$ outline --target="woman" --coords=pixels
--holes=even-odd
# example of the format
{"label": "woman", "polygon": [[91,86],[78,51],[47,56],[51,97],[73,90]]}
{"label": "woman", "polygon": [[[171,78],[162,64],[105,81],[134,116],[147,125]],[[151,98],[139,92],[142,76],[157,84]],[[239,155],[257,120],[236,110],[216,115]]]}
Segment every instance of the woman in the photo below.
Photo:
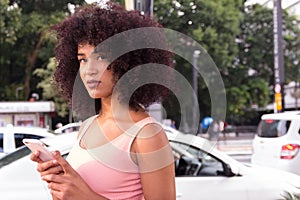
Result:
{"label": "woman", "polygon": [[[175,187],[174,168],[172,152],[164,131],[146,111],[147,107],[154,102],[163,100],[169,93],[167,89],[159,84],[149,83],[142,85],[137,85],[138,79],[144,79],[145,72],[141,66],[148,63],[158,63],[163,65],[172,66],[172,58],[169,52],[151,48],[139,49],[134,49],[134,42],[124,39],[119,48],[131,49],[123,55],[114,58],[114,51],[111,45],[100,45],[104,41],[114,36],[136,28],[149,27],[160,27],[160,25],[148,17],[142,15],[137,11],[126,11],[123,7],[110,3],[105,9],[94,4],[79,8],[75,13],[53,28],[57,35],[58,43],[55,54],[58,65],[55,74],[55,79],[62,91],[73,107],[75,114],[83,119],[92,116],[84,122],[79,131],[78,139],[66,160],[62,158],[58,151],[53,152],[53,160],[43,163],[39,158],[39,152],[34,152],[30,159],[38,163],[37,169],[41,175],[42,179],[47,182],[53,198],[61,200],[126,199],[171,199],[175,199]],[[172,76],[157,72],[158,68],[146,72],[151,78],[167,81],[171,81]],[[152,36],[153,40],[144,42],[164,43],[164,37],[159,34],[155,36],[145,30],[142,36],[146,38]],[[123,77],[126,81],[118,84]],[[82,86],[86,90],[81,90]],[[132,88],[136,89],[131,92]]]}

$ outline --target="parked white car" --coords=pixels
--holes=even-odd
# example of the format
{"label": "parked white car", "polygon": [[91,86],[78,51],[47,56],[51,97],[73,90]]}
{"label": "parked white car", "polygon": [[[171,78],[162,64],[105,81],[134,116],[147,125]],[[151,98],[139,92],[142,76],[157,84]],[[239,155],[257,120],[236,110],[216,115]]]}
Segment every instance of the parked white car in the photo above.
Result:
{"label": "parked white car", "polygon": [[257,133],[253,141],[253,152],[251,160],[251,163],[259,165],[272,167],[280,169],[294,173],[300,175],[300,155],[299,151],[300,147],[300,111],[291,111],[287,112],[270,114],[266,114],[262,116],[258,128]]}
{"label": "parked white car", "polygon": [[75,122],[67,124],[61,127],[54,130],[54,133],[59,134],[68,133],[76,131],[78,131],[82,123],[82,121],[78,122]]}
{"label": "parked white car", "polygon": [[6,127],[0,127],[0,158],[9,153],[14,151],[17,148],[23,145],[22,140],[25,138],[38,139],[46,137],[51,137],[55,136],[55,135],[47,130],[48,129],[37,127],[29,127],[15,126],[9,125]]}
{"label": "parked white car", "polygon": [[[178,200],[218,200],[222,199],[239,200],[267,200],[282,199],[286,192],[293,194],[300,192],[298,187],[300,187],[300,177],[294,174],[270,168],[256,167],[247,166],[235,160],[224,153],[219,151],[210,145],[209,141],[200,137],[181,133],[171,129],[165,129],[174,153],[176,172],[176,195]],[[10,200],[20,199],[25,200],[33,200],[50,199],[46,183],[42,182],[39,175],[36,171],[36,164],[29,159],[30,150],[23,146],[21,149],[5,157],[0,160],[0,189],[1,199]],[[76,137],[76,133],[69,133],[56,136],[55,138],[42,139],[52,150],[56,149],[60,150],[63,155],[67,155]]]}

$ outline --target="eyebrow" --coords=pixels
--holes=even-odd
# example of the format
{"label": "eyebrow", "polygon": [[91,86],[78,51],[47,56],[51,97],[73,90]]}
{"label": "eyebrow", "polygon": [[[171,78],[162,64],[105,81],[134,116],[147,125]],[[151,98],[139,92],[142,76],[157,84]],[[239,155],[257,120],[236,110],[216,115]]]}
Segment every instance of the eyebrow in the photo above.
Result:
{"label": "eyebrow", "polygon": [[78,53],[77,56],[85,56],[85,54],[83,53]]}

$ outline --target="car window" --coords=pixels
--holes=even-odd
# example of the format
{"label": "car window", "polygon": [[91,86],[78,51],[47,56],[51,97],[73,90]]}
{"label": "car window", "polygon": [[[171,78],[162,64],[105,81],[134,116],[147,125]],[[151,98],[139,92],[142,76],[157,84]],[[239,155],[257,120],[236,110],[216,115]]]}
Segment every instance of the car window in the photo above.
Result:
{"label": "car window", "polygon": [[172,148],[175,162],[175,172],[176,176],[225,176],[224,169],[225,164],[221,161],[210,154],[199,149],[195,147],[180,143],[174,142],[170,142]]}
{"label": "car window", "polygon": [[3,152],[3,133],[0,133],[0,153]]}
{"label": "car window", "polygon": [[[8,154],[0,159],[0,168],[5,167],[3,166],[9,165],[9,164],[30,154],[31,152],[31,150],[27,147],[25,145],[20,147],[13,152],[9,154]],[[61,156],[64,158],[66,158],[68,154],[69,153],[66,153]],[[29,159],[28,157],[28,161],[31,162]]]}
{"label": "car window", "polygon": [[282,136],[286,134],[290,126],[291,122],[290,120],[282,120],[264,119],[266,120],[261,120],[258,126],[258,130],[257,132],[258,136],[263,137],[267,137],[269,138],[274,137],[278,137]]}
{"label": "car window", "polygon": [[16,148],[17,148],[24,145],[22,141],[24,138],[35,139],[40,139],[44,137],[41,136],[29,134],[17,133],[13,134],[15,135],[15,140]]}

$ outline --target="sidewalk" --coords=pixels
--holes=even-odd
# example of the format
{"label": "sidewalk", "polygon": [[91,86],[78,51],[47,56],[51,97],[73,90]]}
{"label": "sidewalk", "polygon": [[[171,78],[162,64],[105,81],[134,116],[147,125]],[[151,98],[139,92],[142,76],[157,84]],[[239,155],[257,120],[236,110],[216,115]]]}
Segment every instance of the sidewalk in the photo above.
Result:
{"label": "sidewalk", "polygon": [[[214,146],[219,150],[225,152],[230,155],[251,155],[252,153],[252,141],[255,135],[255,133],[241,133],[237,137],[235,133],[226,133],[225,138],[223,134],[220,134],[217,140],[216,139],[212,140],[212,142],[216,142]],[[202,134],[197,136],[203,137],[207,139],[208,138],[208,134]]]}
{"label": "sidewalk", "polygon": [[[235,140],[252,140],[254,137],[256,133],[242,133],[238,134],[238,136],[233,132],[229,133],[225,133],[225,138],[223,133],[218,136],[218,141]],[[201,133],[203,134],[198,134],[198,136],[203,137],[207,139],[209,138],[208,134],[206,133]]]}

